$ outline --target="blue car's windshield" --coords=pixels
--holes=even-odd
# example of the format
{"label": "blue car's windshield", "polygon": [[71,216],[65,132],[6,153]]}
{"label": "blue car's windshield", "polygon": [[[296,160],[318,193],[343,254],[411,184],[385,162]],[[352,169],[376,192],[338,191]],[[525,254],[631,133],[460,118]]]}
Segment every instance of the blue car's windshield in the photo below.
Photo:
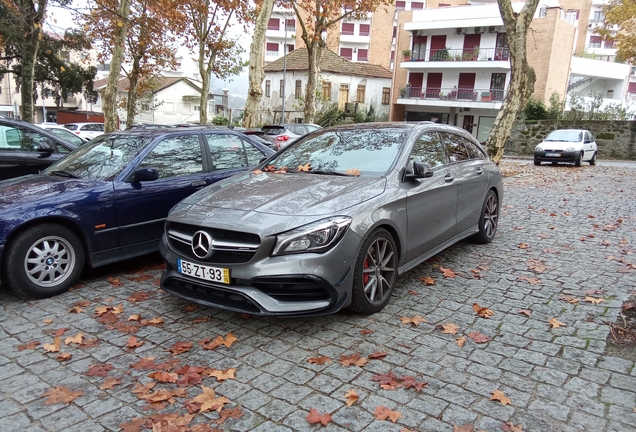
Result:
{"label": "blue car's windshield", "polygon": [[[346,130],[326,131],[300,141],[282,152],[268,163],[279,169],[285,167],[291,171],[343,174],[377,177],[384,175],[392,165],[407,135],[406,131],[387,128],[388,129]],[[307,164],[312,168],[308,170],[298,168]]]}
{"label": "blue car's windshield", "polygon": [[61,175],[89,180],[110,180],[125,168],[128,163],[150,142],[151,138],[134,135],[103,135],[80,147],[64,158],[55,163],[45,170],[46,175]]}

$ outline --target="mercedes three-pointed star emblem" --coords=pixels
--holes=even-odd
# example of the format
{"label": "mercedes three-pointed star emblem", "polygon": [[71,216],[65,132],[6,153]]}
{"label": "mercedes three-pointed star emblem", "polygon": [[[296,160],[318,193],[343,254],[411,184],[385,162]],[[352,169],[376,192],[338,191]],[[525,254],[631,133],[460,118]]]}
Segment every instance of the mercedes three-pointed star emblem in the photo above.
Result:
{"label": "mercedes three-pointed star emblem", "polygon": [[202,259],[206,259],[211,257],[214,253],[214,249],[212,246],[212,238],[207,232],[203,231],[197,231],[192,238],[191,245],[192,251],[196,257]]}

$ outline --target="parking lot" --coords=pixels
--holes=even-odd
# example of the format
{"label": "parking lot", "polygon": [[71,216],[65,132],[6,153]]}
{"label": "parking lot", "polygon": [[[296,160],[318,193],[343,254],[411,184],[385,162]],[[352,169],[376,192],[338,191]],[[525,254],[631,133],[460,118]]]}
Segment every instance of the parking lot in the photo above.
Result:
{"label": "parking lot", "polygon": [[507,176],[498,234],[490,245],[477,245],[466,241],[454,246],[400,277],[390,304],[380,313],[367,317],[344,311],[332,316],[286,319],[243,315],[195,305],[159,291],[158,282],[163,266],[158,254],[84,273],[80,283],[69,292],[46,300],[24,300],[0,290],[0,431],[100,431],[105,430],[208,431],[212,430],[261,431],[349,430],[354,431],[479,431],[636,431],[636,351],[608,345],[621,339],[611,324],[624,328],[622,304],[636,294],[636,163],[600,163],[596,166],[534,166],[524,161],[505,161],[502,167]]}

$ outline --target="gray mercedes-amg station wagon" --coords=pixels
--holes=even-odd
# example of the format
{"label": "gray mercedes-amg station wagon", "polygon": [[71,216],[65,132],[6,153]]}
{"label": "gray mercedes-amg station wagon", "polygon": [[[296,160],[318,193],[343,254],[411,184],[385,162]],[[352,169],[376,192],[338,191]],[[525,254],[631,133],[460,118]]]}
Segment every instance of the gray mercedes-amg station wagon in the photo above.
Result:
{"label": "gray mercedes-amg station wagon", "polygon": [[162,289],[197,303],[245,313],[284,316],[329,314],[346,307],[367,314],[379,311],[388,303],[399,275],[460,240],[470,236],[480,243],[491,242],[495,235],[503,193],[501,173],[473,137],[463,130],[451,126],[432,123],[366,123],[324,129],[311,133],[261,164],[258,169],[216,183],[188,197],[172,209],[167,220],[160,250],[167,263],[161,282]]}

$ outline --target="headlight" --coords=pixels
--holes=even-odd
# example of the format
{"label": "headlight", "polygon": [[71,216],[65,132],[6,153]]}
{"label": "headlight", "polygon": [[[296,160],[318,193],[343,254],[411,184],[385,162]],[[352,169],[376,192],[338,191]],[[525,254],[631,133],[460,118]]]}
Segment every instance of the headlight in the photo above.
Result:
{"label": "headlight", "polygon": [[279,255],[312,252],[317,253],[321,253],[326,251],[333,247],[343,236],[351,222],[352,218],[344,216],[338,216],[321,220],[295,229],[278,235],[276,239],[276,245],[272,254],[274,256]]}
{"label": "headlight", "polygon": [[539,144],[537,147],[536,145],[535,152],[542,152],[543,150],[543,149]]}
{"label": "headlight", "polygon": [[565,152],[574,152],[577,150],[573,147],[569,147],[565,149]]}

